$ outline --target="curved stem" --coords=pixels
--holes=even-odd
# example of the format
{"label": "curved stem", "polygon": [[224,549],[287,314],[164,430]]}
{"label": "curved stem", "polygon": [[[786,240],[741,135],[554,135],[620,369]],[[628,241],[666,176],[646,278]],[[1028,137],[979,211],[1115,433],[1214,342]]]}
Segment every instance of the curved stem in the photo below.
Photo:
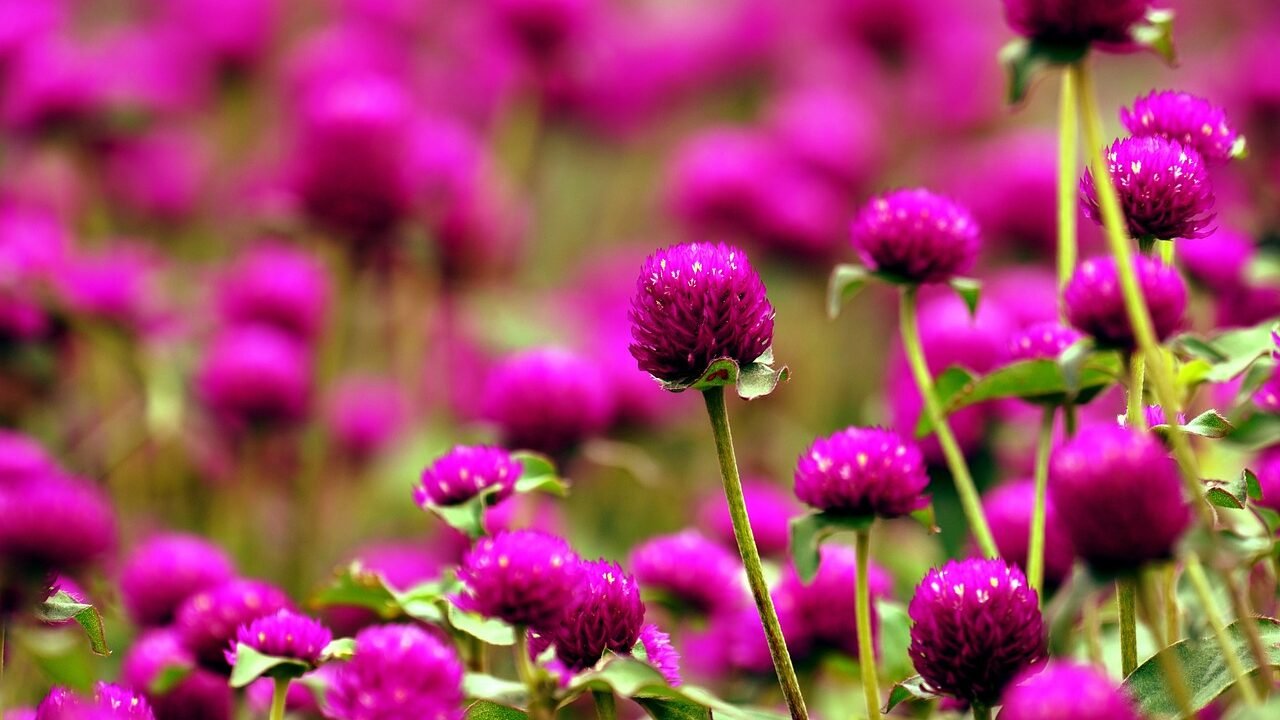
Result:
{"label": "curved stem", "polygon": [[880,711],[880,699],[871,618],[869,579],[870,543],[870,528],[856,532],[856,553],[857,563],[855,615],[858,640],[858,659],[861,670],[863,689],[867,707],[867,716],[869,720],[879,720],[881,716]]}
{"label": "curved stem", "polygon": [[1225,626],[1207,578],[1198,558],[1192,553],[1184,558],[1187,575],[1200,602],[1205,616],[1222,651],[1224,659],[1236,681],[1236,686],[1247,705],[1256,706],[1261,703],[1256,688],[1240,660],[1227,634]]}
{"label": "curved stem", "polygon": [[900,316],[902,342],[917,386],[922,397],[924,408],[933,426],[955,484],[967,521],[983,554],[989,558],[998,557],[998,551],[981,506],[979,495],[963,454],[952,432],[937,396],[933,380],[922,347],[917,320],[917,286],[907,286],[902,289]]}
{"label": "curved stem", "polygon": [[276,678],[274,681],[273,694],[269,714],[269,720],[284,720],[288,690],[290,680],[287,678]]}
{"label": "curved stem", "polygon": [[716,387],[704,390],[703,395],[712,428],[727,501],[735,537],[751,589],[764,629],[774,667],[793,720],[807,720],[808,716],[799,683],[764,575],[759,553],[750,525],[732,440],[723,387]]}
{"label": "curved stem", "polygon": [[1134,578],[1122,578],[1116,580],[1121,648],[1122,676],[1127,677],[1137,668],[1136,613],[1136,584]]}
{"label": "curved stem", "polygon": [[1043,593],[1043,577],[1048,473],[1049,457],[1052,447],[1056,408],[1051,406],[1045,409],[1037,444],[1034,472],[1035,492],[1028,549],[1027,570],[1029,584],[1036,593],[1042,606],[1044,602]]}
{"label": "curved stem", "polygon": [[[1074,271],[1077,257],[1077,220],[1078,176],[1077,168],[1078,146],[1077,70],[1075,65],[1070,65],[1063,69],[1059,107],[1059,124],[1057,208],[1058,245],[1057,262],[1059,291],[1066,287]],[[1065,304],[1060,302],[1060,312],[1065,313]]]}

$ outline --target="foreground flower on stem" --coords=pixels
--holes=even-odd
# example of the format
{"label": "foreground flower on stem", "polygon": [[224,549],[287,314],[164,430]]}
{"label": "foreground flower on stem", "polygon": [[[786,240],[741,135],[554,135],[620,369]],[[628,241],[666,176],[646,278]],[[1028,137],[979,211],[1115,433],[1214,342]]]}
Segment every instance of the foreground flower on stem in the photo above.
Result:
{"label": "foreground flower on stem", "polygon": [[1209,163],[1223,163],[1243,152],[1244,137],[1229,122],[1223,109],[1201,97],[1179,91],[1153,91],[1148,95],[1135,99],[1132,109],[1122,109],[1120,116],[1124,125],[1134,137],[1156,136],[1175,141],[1195,150]]}
{"label": "foreground flower on stem", "polygon": [[190,651],[200,665],[214,671],[226,674],[230,670],[225,651],[241,626],[258,618],[292,607],[292,603],[283,591],[263,581],[247,579],[235,579],[200,592],[188,598],[176,613],[175,624],[185,648]]}
{"label": "foreground flower on stem", "polygon": [[[1118,192],[1130,236],[1148,248],[1157,240],[1173,240],[1179,238],[1204,238],[1212,233],[1211,223],[1215,216],[1212,211],[1215,199],[1206,163],[1197,151],[1160,135],[1117,139],[1106,153],[1109,172]],[[1086,215],[1099,224],[1104,223],[1092,171],[1087,170],[1081,181],[1081,206]]]}
{"label": "foreground flower on stem", "polygon": [[579,559],[565,540],[550,534],[531,530],[515,530],[480,539],[463,561],[458,574],[466,588],[465,605],[485,616],[500,619],[514,626],[539,630],[555,627],[571,604],[576,586],[580,578]]}
{"label": "foreground flower on stem", "polygon": [[[1067,318],[1076,329],[1093,337],[1101,346],[1133,351],[1138,347],[1138,340],[1129,320],[1116,261],[1109,256],[1088,259],[1080,264],[1063,294]],[[1134,258],[1134,267],[1143,297],[1149,310],[1154,332],[1158,340],[1165,340],[1183,327],[1187,302],[1186,287],[1177,270],[1152,258],[1140,256]]]}
{"label": "foreground flower on stem", "polygon": [[338,666],[325,697],[330,715],[336,720],[380,720],[386,718],[427,718],[433,720],[458,720],[461,716],[463,666],[454,651],[422,628],[408,625],[384,625],[369,628],[356,635],[354,654],[350,660]]}
{"label": "foreground flower on stem", "polygon": [[1004,8],[1007,21],[1014,30],[1026,38],[1051,44],[1076,45],[1098,42],[1116,44],[1129,42],[1129,29],[1144,17],[1150,0],[1004,0]]}
{"label": "foreground flower on stem", "polygon": [[1065,660],[1053,660],[1014,681],[1011,687],[1004,693],[1000,715],[1001,720],[1141,720],[1135,702],[1122,687],[1097,668]]}
{"label": "foreground flower on stem", "polygon": [[497,488],[490,502],[495,504],[511,496],[516,482],[521,477],[522,467],[509,451],[499,448],[480,446],[456,446],[423,470],[421,477],[422,483],[413,491],[418,504],[456,505],[467,501],[488,488]]}
{"label": "foreground flower on stem", "polygon": [[925,189],[904,189],[874,198],[854,219],[851,233],[853,246],[864,263],[873,270],[885,273],[912,283],[933,283],[944,282],[972,267],[980,247],[979,228],[968,210],[954,201]]}
{"label": "foreground flower on stem", "polygon": [[247,647],[262,655],[295,661],[306,668],[288,667],[288,672],[278,673],[273,671],[266,673],[275,680],[270,709],[270,720],[283,720],[290,681],[307,670],[317,668],[326,647],[332,639],[332,633],[316,620],[289,610],[280,610],[275,613],[262,617],[240,626],[236,634],[236,639],[226,651],[227,663],[234,667],[238,661],[241,647]]}

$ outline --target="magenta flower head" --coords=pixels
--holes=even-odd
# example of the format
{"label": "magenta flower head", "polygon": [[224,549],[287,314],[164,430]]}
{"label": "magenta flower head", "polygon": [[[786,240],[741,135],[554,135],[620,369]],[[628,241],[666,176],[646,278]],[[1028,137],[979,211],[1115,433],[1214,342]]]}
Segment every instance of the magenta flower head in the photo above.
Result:
{"label": "magenta flower head", "polygon": [[505,447],[535,450],[553,456],[561,455],[605,429],[611,417],[610,399],[600,370],[586,358],[564,349],[548,347],[524,351],[509,357],[491,371],[481,400],[485,416],[498,425]]}
{"label": "magenta flower head", "polygon": [[[857,564],[855,551],[849,546],[828,543],[821,548],[818,570],[812,580],[805,583],[790,566],[784,573],[776,591],[777,603],[790,606],[785,614],[802,620],[792,623],[793,635],[796,624],[808,637],[799,643],[801,647],[812,642],[819,648],[832,648],[857,657],[858,641],[855,617],[855,597],[857,590]],[[873,564],[868,567],[868,589],[872,599],[888,597],[892,589],[892,578],[883,568]],[[872,604],[872,635],[878,633],[879,616]]]}
{"label": "magenta flower head", "polygon": [[[377,574],[386,586],[398,591],[406,591],[415,586],[435,579],[440,576],[442,561],[431,546],[418,542],[391,542],[371,545],[358,549],[350,559],[359,565],[363,571]],[[382,621],[377,613],[364,607],[352,605],[332,605],[325,608],[322,616],[327,626],[339,637],[354,636],[359,630]],[[469,548],[469,537],[466,546],[462,552]]]}
{"label": "magenta flower head", "polygon": [[279,330],[306,344],[315,340],[322,330],[329,299],[329,282],[324,266],[312,254],[272,241],[264,241],[253,247],[228,269],[219,289],[218,304],[225,325],[263,324]]}
{"label": "magenta flower head", "polygon": [[[1142,241],[1208,237],[1212,232],[1215,198],[1207,166],[1202,156],[1189,146],[1158,136],[1123,138],[1115,141],[1107,152],[1108,169],[1119,196],[1131,236]],[[1087,170],[1081,181],[1081,208],[1088,217],[1100,225],[1103,221],[1092,171]]]}
{"label": "magenta flower head", "polygon": [[[1116,261],[1110,257],[1098,257],[1086,260],[1079,265],[1064,291],[1067,318],[1075,328],[1092,337],[1102,346],[1130,350],[1137,345],[1126,311]],[[1134,258],[1138,283],[1151,314],[1155,334],[1160,341],[1165,340],[1182,327],[1187,303],[1186,285],[1176,269],[1150,257],[1139,256]]]}
{"label": "magenta flower head", "polygon": [[639,642],[645,653],[647,662],[661,674],[668,684],[674,687],[679,686],[682,682],[680,671],[680,654],[671,643],[670,636],[656,625],[649,623],[641,627],[639,634]]}
{"label": "magenta flower head", "polygon": [[743,251],[723,243],[686,243],[659,250],[647,258],[641,270],[631,308],[632,338],[630,349],[640,369],[666,383],[689,383],[698,379],[716,359],[728,358],[743,366],[754,362],[772,346],[774,310],[766,295],[765,287]]}
{"label": "magenta flower head", "polygon": [[413,492],[418,505],[456,505],[466,502],[488,488],[497,488],[491,499],[495,504],[511,496],[516,482],[521,476],[523,469],[519,461],[514,458],[509,451],[493,447],[460,445],[455,447],[424,469],[421,476],[421,483]]}
{"label": "magenta flower head", "polygon": [[175,624],[184,646],[203,667],[226,674],[230,668],[226,661],[225,650],[235,637],[240,626],[283,609],[292,609],[292,603],[283,591],[265,582],[248,579],[235,579],[195,594],[186,600],[176,613]]}
{"label": "magenta flower head", "polygon": [[465,600],[469,607],[483,615],[500,619],[510,624],[541,630],[555,627],[571,604],[580,578],[579,559],[567,542],[560,537],[534,530],[514,530],[478,540],[461,565],[458,576],[466,586]]}
{"label": "magenta flower head", "polygon": [[333,638],[331,631],[318,621],[287,609],[281,609],[272,614],[260,617],[240,626],[234,639],[225,653],[228,664],[235,665],[238,645],[245,645],[264,655],[295,660],[312,667],[318,664],[325,648]]}
{"label": "magenta flower head", "polygon": [[[743,490],[751,527],[760,553],[765,556],[782,556],[787,552],[791,519],[800,513],[800,508],[791,494],[771,481],[749,478],[743,481]],[[725,547],[736,552],[737,546],[727,502],[722,491],[718,489],[712,493],[708,493],[700,504],[697,513],[698,525]]]}
{"label": "magenta flower head", "polygon": [[95,687],[92,697],[79,696],[64,688],[55,687],[36,709],[35,720],[156,720],[151,708],[142,695],[121,686],[100,682]]}
{"label": "magenta flower head", "polygon": [[[1001,557],[1025,570],[1027,564],[1031,519],[1035,493],[1034,481],[1029,479],[1012,482],[986,492],[981,503]],[[1057,587],[1070,576],[1075,555],[1072,545],[1051,498],[1046,498],[1045,517],[1044,576],[1049,587]]]}
{"label": "magenta flower head", "polygon": [[1138,720],[1142,717],[1134,701],[1121,686],[1097,668],[1085,664],[1062,660],[1053,660],[1015,681],[1003,696],[1000,720],[1111,720]]}
{"label": "magenta flower head", "polygon": [[691,233],[715,237],[748,235],[754,231],[770,188],[768,168],[776,166],[778,162],[774,145],[764,133],[751,129],[732,127],[717,127],[698,133],[678,148],[668,178],[670,190],[668,200],[672,212]]}
{"label": "magenta flower head", "polygon": [[125,559],[119,575],[121,598],[131,620],[139,626],[154,627],[168,625],[183,602],[196,593],[224,583],[234,577],[234,565],[224,551],[201,537],[176,533],[155,536],[135,548]]}
{"label": "magenta flower head", "polygon": [[931,689],[967,702],[992,706],[1015,676],[1044,662],[1047,655],[1045,630],[1036,592],[1029,587],[1022,571],[1000,559],[970,559],[949,562],[941,568],[931,569],[917,587],[907,611],[913,622],[909,654],[916,669]]}
{"label": "magenta flower head", "polygon": [[303,419],[308,409],[311,392],[311,369],[306,350],[294,339],[276,330],[261,326],[244,326],[226,330],[216,338],[204,358],[196,380],[199,397],[223,427],[236,431],[267,426],[289,426]]}
{"label": "magenta flower head", "polygon": [[743,569],[737,555],[691,528],[674,534],[653,538],[641,544],[631,553],[630,564],[642,588],[658,591],[699,613],[712,614],[737,607],[742,604],[745,591]]}
{"label": "magenta flower head", "polygon": [[863,263],[873,270],[889,274],[913,283],[931,283],[944,282],[972,267],[978,253],[980,241],[978,225],[967,209],[950,199],[925,189],[903,189],[873,198],[856,216],[852,225],[852,243]]}
{"label": "magenta flower head", "polygon": [[5,520],[0,525],[0,575],[9,570],[16,576],[33,578],[54,571],[73,571],[99,560],[114,548],[116,540],[116,519],[109,500],[98,487],[86,481],[53,475],[0,487],[0,516]]}
{"label": "magenta flower head", "polygon": [[136,639],[125,656],[122,667],[122,680],[124,684],[145,693],[157,720],[230,720],[233,695],[225,677],[200,668],[193,669],[185,678],[162,694],[150,691],[152,684],[167,667],[192,667],[195,660],[183,646],[176,632],[170,629],[148,631]]}
{"label": "magenta flower head", "polygon": [[1120,44],[1130,42],[1129,29],[1144,17],[1150,0],[1004,0],[1005,16],[1010,26],[1019,34],[1029,39],[1040,41],[1053,45],[1076,45],[1097,42],[1112,44]]}
{"label": "magenta flower head", "polygon": [[801,501],[822,511],[850,515],[871,515],[888,518],[900,517],[923,507],[929,502],[925,493],[928,482],[924,461],[918,446],[888,429],[851,427],[826,437],[819,437],[798,459],[795,474],[795,494]]}
{"label": "magenta flower head", "polygon": [[364,376],[349,376],[339,381],[332,393],[327,404],[326,420],[334,440],[345,455],[359,463],[365,463],[392,444],[405,428],[408,412],[407,402],[402,389],[395,382],[388,379]]}
{"label": "magenta flower head", "polygon": [[635,577],[622,571],[620,565],[602,560],[580,562],[580,578],[572,605],[557,627],[541,635],[541,640],[555,646],[557,659],[573,672],[579,672],[595,665],[606,651],[628,655],[639,639],[645,611]]}
{"label": "magenta flower head", "polygon": [[1121,121],[1134,137],[1157,136],[1180,142],[1184,147],[1193,148],[1209,163],[1222,163],[1243,152],[1244,137],[1229,123],[1224,110],[1205,99],[1185,92],[1169,91],[1153,91],[1149,95],[1135,99],[1132,109],[1121,109]]}
{"label": "magenta flower head", "polygon": [[1063,326],[1055,322],[1034,324],[1017,332],[1011,337],[1009,344],[1008,359],[1012,362],[1040,359],[1056,359],[1068,348],[1084,336],[1073,328]]}
{"label": "magenta flower head", "polygon": [[56,471],[56,465],[39,442],[27,435],[9,430],[0,430],[0,487],[16,482],[28,480],[37,480]]}
{"label": "magenta flower head", "polygon": [[352,659],[338,666],[326,695],[329,716],[337,720],[374,720],[378,718],[421,718],[433,720],[457,720],[461,717],[463,668],[453,649],[420,627],[409,625],[380,625],[361,631],[355,638],[355,651]]}
{"label": "magenta flower head", "polygon": [[1132,571],[1149,562],[1169,558],[1191,521],[1191,511],[1183,492],[1178,468],[1156,436],[1107,424],[1083,427],[1073,439],[1055,449],[1050,462],[1049,495],[1078,555],[1094,568],[1106,572]]}

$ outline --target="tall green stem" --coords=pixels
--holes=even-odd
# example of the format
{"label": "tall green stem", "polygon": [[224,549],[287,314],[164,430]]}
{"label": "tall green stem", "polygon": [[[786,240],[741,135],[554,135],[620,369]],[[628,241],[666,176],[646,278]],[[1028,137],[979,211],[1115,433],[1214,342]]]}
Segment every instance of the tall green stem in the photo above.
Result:
{"label": "tall green stem", "polygon": [[1184,559],[1187,575],[1200,602],[1205,618],[1209,623],[1223,653],[1223,657],[1236,681],[1236,686],[1245,702],[1250,706],[1258,706],[1260,702],[1257,690],[1239,658],[1227,634],[1225,626],[1210,585],[1198,558],[1193,554],[1188,554]]}
{"label": "tall green stem", "polygon": [[274,683],[273,692],[269,715],[269,720],[283,720],[285,715],[287,696],[290,682],[289,678],[275,678]]}
{"label": "tall green stem", "polygon": [[1143,394],[1144,384],[1144,362],[1142,354],[1134,353],[1130,356],[1130,379],[1127,400],[1127,424],[1131,429],[1147,430],[1144,408]]}
{"label": "tall green stem", "polygon": [[[1173,653],[1160,651],[1156,653],[1157,662],[1165,679],[1170,694],[1179,710],[1179,717],[1186,718],[1197,717],[1182,662]],[[1167,645],[1160,628],[1156,605],[1151,589],[1150,576],[1138,581],[1137,587],[1138,597],[1143,609],[1145,617],[1149,620],[1148,628],[1157,640],[1157,644],[1162,651]]]}
{"label": "tall green stem", "polygon": [[917,286],[906,286],[902,291],[900,314],[900,331],[905,351],[917,386],[922,397],[925,411],[932,424],[952,476],[967,520],[981,550],[987,558],[998,557],[998,551],[981,506],[979,495],[965,459],[941,407],[923,349],[918,327],[917,308]]}
{"label": "tall green stem", "polygon": [[[1068,65],[1062,71],[1059,111],[1059,130],[1057,196],[1058,249],[1057,258],[1058,282],[1060,291],[1065,287],[1074,272],[1077,256],[1077,238],[1078,174],[1077,168],[1078,144],[1077,71],[1075,65]],[[1060,312],[1065,313],[1065,303],[1060,303]]]}
{"label": "tall green stem", "polygon": [[1038,438],[1035,460],[1034,477],[1035,491],[1027,559],[1028,581],[1043,606],[1043,591],[1044,559],[1048,471],[1049,457],[1052,447],[1054,425],[1056,409],[1050,405],[1045,411]]}
{"label": "tall green stem", "polygon": [[527,710],[528,716],[531,720],[552,720],[555,713],[553,707],[549,706],[532,660],[529,655],[528,634],[527,628],[521,627],[515,627],[515,643],[514,647],[517,675],[528,690],[529,697]]}
{"label": "tall green stem", "polygon": [[0,612],[0,718],[3,718],[5,706],[4,683],[5,646],[7,627],[7,616],[2,612]]}
{"label": "tall green stem", "polygon": [[870,528],[856,532],[856,552],[857,564],[855,613],[859,655],[858,655],[868,719],[877,720],[881,718],[879,687],[871,621],[871,602],[869,584],[870,538]]}
{"label": "tall green stem", "polygon": [[1137,668],[1136,613],[1136,581],[1132,578],[1116,579],[1117,599],[1118,605],[1122,668],[1122,676],[1127,677]]}
{"label": "tall green stem", "polygon": [[704,390],[703,395],[712,428],[727,501],[735,537],[751,589],[764,629],[775,671],[793,720],[807,720],[808,715],[800,687],[764,574],[759,553],[750,524],[732,440],[723,386]]}

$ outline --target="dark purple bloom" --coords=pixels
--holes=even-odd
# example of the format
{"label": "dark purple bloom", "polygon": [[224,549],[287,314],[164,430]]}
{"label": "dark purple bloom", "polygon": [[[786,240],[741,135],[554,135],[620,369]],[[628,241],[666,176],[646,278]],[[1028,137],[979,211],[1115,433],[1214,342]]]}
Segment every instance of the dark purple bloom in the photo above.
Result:
{"label": "dark purple bloom", "polygon": [[263,324],[276,329],[305,344],[315,340],[323,330],[329,299],[329,282],[325,268],[318,259],[310,253],[270,240],[260,242],[235,261],[227,271],[219,288],[217,301],[225,325]]}
{"label": "dark purple bloom", "polygon": [[1184,494],[1177,466],[1155,435],[1104,424],[1083,427],[1073,439],[1055,449],[1051,459],[1049,491],[1060,518],[1079,556],[1094,568],[1104,571],[1132,571],[1143,564],[1172,557],[1175,545],[1191,522],[1191,511]]}
{"label": "dark purple bloom", "polygon": [[662,536],[645,541],[632,552],[630,564],[642,588],[659,591],[700,613],[713,613],[738,607],[743,604],[745,593],[745,578],[738,556],[693,529]]}
{"label": "dark purple bloom", "polygon": [[639,634],[639,642],[645,651],[647,663],[656,668],[671,687],[679,686],[682,682],[680,671],[680,654],[671,643],[669,635],[661,630],[657,625],[650,623],[641,627]]}
{"label": "dark purple bloom", "polygon": [[[801,511],[792,494],[768,480],[749,478],[743,481],[743,490],[751,528],[760,553],[765,556],[782,556],[788,549],[790,520]],[[723,491],[718,489],[705,497],[698,510],[698,525],[725,547],[736,553],[737,547],[731,518]]]}
{"label": "dark purple bloom", "polygon": [[[1116,262],[1111,256],[1087,259],[1078,266],[1063,295],[1068,319],[1075,328],[1093,337],[1100,345],[1128,350],[1136,347],[1136,340],[1127,315]],[[1134,258],[1138,283],[1151,315],[1154,331],[1158,340],[1165,340],[1182,327],[1187,303],[1187,293],[1185,284],[1176,269],[1150,257],[1140,256]]]}
{"label": "dark purple bloom", "polygon": [[1066,660],[1053,660],[1018,680],[1004,693],[1000,715],[1001,720],[1140,720],[1141,716],[1132,697],[1103,671],[1091,666]]}
{"label": "dark purple bloom", "polygon": [[[789,606],[787,614],[802,620],[785,629],[789,641],[799,630],[807,635],[798,647],[833,648],[854,657],[858,656],[858,641],[855,617],[855,601],[857,589],[857,566],[855,550],[848,546],[828,543],[822,547],[818,571],[810,582],[804,583],[792,568],[788,567],[774,592],[777,603]],[[868,569],[869,592],[873,599],[888,597],[892,589],[892,580],[888,573],[873,563]],[[879,615],[872,606],[872,635],[878,632]]]}
{"label": "dark purple bloom", "polygon": [[572,352],[557,348],[539,348],[514,354],[493,369],[485,386],[482,402],[485,416],[499,426],[505,447],[529,449],[555,456],[570,450],[605,429],[611,415],[610,398],[605,387],[602,373],[590,360]]}
{"label": "dark purple bloom", "polygon": [[121,686],[100,682],[95,687],[92,697],[79,696],[64,688],[55,687],[36,709],[35,720],[156,720],[152,710],[143,696]]}
{"label": "dark purple bloom", "polygon": [[606,651],[628,655],[639,639],[645,611],[635,578],[615,563],[598,560],[580,562],[579,579],[570,608],[557,627],[543,634],[543,638],[556,647],[556,658],[574,673],[596,665]]}
{"label": "dark purple bloom", "polygon": [[1023,572],[1001,560],[970,559],[949,562],[941,568],[930,570],[917,587],[907,611],[913,622],[909,654],[916,669],[932,689],[971,703],[994,704],[1011,681],[1021,673],[1042,663],[1047,657],[1045,630],[1035,591],[1029,588]]}
{"label": "dark purple bloom", "polygon": [[419,627],[407,625],[385,625],[368,628],[356,636],[354,657],[337,668],[326,695],[329,715],[337,720],[385,720],[391,718],[410,718],[426,720],[456,720],[461,717],[463,668],[454,651],[443,642]]}
{"label": "dark purple bloom", "polygon": [[459,568],[459,578],[465,583],[467,604],[482,615],[501,619],[511,624],[541,630],[556,626],[572,602],[576,586],[580,579],[578,558],[565,540],[551,534],[530,530],[514,530],[478,540]]}
{"label": "dark purple bloom", "polygon": [[[983,509],[1001,557],[1025,570],[1028,562],[1030,531],[1035,492],[1034,481],[1027,478],[996,487],[983,495]],[[1070,576],[1075,555],[1070,539],[1060,520],[1052,499],[1047,497],[1045,510],[1044,577],[1049,587],[1057,587]]]}
{"label": "dark purple bloom", "polygon": [[689,243],[658,250],[643,263],[631,309],[632,333],[631,354],[636,358],[639,367],[661,381],[685,383],[698,379],[716,359],[729,358],[743,366],[757,360],[772,345],[774,313],[762,282],[743,251],[722,243]]}
{"label": "dark purple bloom", "polygon": [[1176,141],[1199,152],[1204,159],[1212,163],[1223,163],[1239,153],[1243,137],[1228,121],[1224,110],[1203,98],[1184,92],[1170,91],[1153,91],[1149,95],[1135,99],[1132,110],[1126,108],[1121,110],[1121,121],[1133,136],[1157,136]]}
{"label": "dark purple bloom", "polygon": [[226,426],[238,430],[264,425],[288,425],[303,419],[308,408],[311,392],[310,363],[304,348],[289,336],[263,326],[240,326],[226,331],[214,340],[203,360],[197,380],[197,391],[201,399],[217,419]]}
{"label": "dark purple bloom", "polygon": [[[1179,238],[1204,238],[1211,234],[1215,197],[1206,162],[1198,152],[1175,141],[1156,136],[1123,138],[1115,141],[1106,153],[1109,172],[1118,193],[1130,236],[1138,239],[1171,240]],[[1081,181],[1081,206],[1086,215],[1100,225],[1103,221],[1092,172],[1087,170]]]}
{"label": "dark purple bloom", "polygon": [[454,505],[466,502],[487,488],[497,488],[490,501],[496,503],[511,496],[516,482],[522,475],[522,465],[506,450],[494,447],[461,445],[453,448],[424,469],[421,476],[421,485],[414,489],[415,499],[419,505]]}
{"label": "dark purple bloom", "polygon": [[180,634],[184,646],[203,667],[226,674],[229,670],[224,651],[235,637],[240,626],[283,609],[291,609],[292,603],[283,591],[265,582],[248,579],[235,579],[193,595],[185,601],[176,614],[175,627]]}
{"label": "dark purple bloom", "polygon": [[1018,33],[1030,39],[1055,44],[1075,45],[1095,42],[1118,44],[1129,42],[1129,29],[1144,17],[1150,0],[1004,0],[1005,15],[1010,26]]}
{"label": "dark purple bloom", "polygon": [[74,570],[98,560],[114,547],[116,539],[116,523],[113,510],[105,494],[97,487],[86,481],[53,475],[0,486],[0,567],[8,566],[19,574],[40,574],[57,570]]}
{"label": "dark purple bloom", "polygon": [[119,576],[121,598],[131,619],[140,626],[163,626],[171,622],[178,607],[191,595],[230,580],[234,574],[233,564],[225,552],[201,537],[176,533],[156,536],[136,547],[125,560]]}
{"label": "dark purple bloom", "polygon": [[980,245],[979,228],[968,210],[950,199],[925,189],[903,189],[873,198],[856,216],[852,225],[852,243],[862,261],[873,270],[890,274],[914,283],[944,282],[972,267]]}
{"label": "dark purple bloom", "polygon": [[925,506],[929,502],[925,493],[928,483],[923,457],[917,446],[890,429],[850,427],[826,437],[819,437],[798,459],[795,474],[795,493],[802,502],[823,511],[855,515],[873,515],[889,518],[905,515]]}
{"label": "dark purple bloom", "polygon": [[359,463],[367,462],[395,441],[403,429],[409,412],[402,388],[392,381],[368,376],[349,376],[339,381],[329,400],[326,417],[333,439],[347,456]]}
{"label": "dark purple bloom", "polygon": [[1084,336],[1073,328],[1063,326],[1054,322],[1030,326],[1015,333],[1010,340],[1008,356],[1011,362],[1039,359],[1047,359],[1056,360],[1065,350]]}
{"label": "dark purple bloom", "polygon": [[144,693],[151,705],[157,720],[230,720],[232,707],[233,695],[225,677],[201,668],[195,668],[182,680],[163,694],[149,692],[151,685],[167,667],[194,667],[194,657],[183,646],[176,631],[169,629],[149,630],[137,638],[126,653],[122,667],[122,679],[125,684]]}
{"label": "dark purple bloom", "polygon": [[264,655],[292,659],[314,667],[319,661],[325,648],[333,638],[329,629],[315,619],[286,609],[282,609],[243,624],[237,630],[235,639],[225,653],[228,664],[235,665],[238,645],[246,645]]}

